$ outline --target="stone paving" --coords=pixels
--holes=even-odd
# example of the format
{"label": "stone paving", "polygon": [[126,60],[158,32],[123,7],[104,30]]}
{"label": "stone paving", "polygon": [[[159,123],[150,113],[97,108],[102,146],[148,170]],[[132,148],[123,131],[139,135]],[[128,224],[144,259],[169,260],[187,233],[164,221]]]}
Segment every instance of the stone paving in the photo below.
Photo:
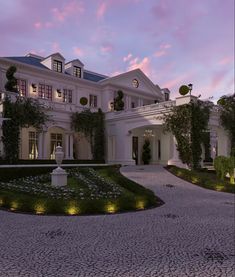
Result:
{"label": "stone paving", "polygon": [[121,214],[100,216],[61,217],[51,216],[37,216],[0,211],[0,277],[84,277],[88,276],[103,277],[109,276],[136,277],[163,277],[167,276],[188,277],[206,277],[235,276],[234,221],[234,198],[232,194],[215,192],[192,185],[175,177],[159,166],[122,167],[123,174],[153,190],[166,203],[161,207],[144,211]]}

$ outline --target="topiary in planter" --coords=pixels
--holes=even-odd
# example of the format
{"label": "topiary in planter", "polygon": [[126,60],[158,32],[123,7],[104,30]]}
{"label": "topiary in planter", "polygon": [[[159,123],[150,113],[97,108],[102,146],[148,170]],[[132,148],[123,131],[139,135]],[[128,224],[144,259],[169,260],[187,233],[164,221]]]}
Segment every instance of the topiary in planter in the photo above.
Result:
{"label": "topiary in planter", "polygon": [[118,94],[116,98],[114,100],[114,108],[116,111],[120,111],[124,109],[124,103],[123,99],[124,95],[122,91],[120,90],[118,90],[117,94]]}
{"label": "topiary in planter", "polygon": [[80,98],[80,104],[83,106],[87,105],[88,101],[89,100],[85,97],[81,97],[83,98]]}
{"label": "topiary in planter", "polygon": [[6,74],[7,81],[5,85],[5,89],[8,91],[13,92],[17,92],[17,80],[14,75],[17,70],[15,66],[10,66],[7,71]]}
{"label": "topiary in planter", "polygon": [[151,159],[151,155],[150,142],[148,139],[146,139],[143,146],[142,156],[142,160],[144,164],[149,164],[149,163]]}

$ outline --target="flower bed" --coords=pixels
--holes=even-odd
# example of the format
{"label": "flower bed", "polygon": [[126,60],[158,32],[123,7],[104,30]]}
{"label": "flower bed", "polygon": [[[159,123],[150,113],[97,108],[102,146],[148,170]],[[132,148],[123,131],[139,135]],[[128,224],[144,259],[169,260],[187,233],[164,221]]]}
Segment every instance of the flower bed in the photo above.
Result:
{"label": "flower bed", "polygon": [[[68,176],[68,185],[64,187],[52,187],[50,181],[50,173],[43,174],[35,176],[27,176],[6,181],[0,183],[0,206],[15,211],[31,212],[39,214],[65,214],[112,213],[120,211],[142,209],[160,204],[160,201],[156,198],[152,192],[129,180],[120,174],[116,167],[111,167],[100,169],[88,168],[75,168],[67,170]],[[129,188],[126,186],[129,182]]]}

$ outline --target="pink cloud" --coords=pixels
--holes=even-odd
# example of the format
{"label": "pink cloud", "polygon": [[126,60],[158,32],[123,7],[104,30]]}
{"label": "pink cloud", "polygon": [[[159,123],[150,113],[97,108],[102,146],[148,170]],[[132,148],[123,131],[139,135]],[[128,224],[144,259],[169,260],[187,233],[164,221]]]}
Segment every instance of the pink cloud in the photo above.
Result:
{"label": "pink cloud", "polygon": [[165,50],[161,50],[156,52],[155,51],[154,56],[159,57],[166,55],[166,51]]}
{"label": "pink cloud", "polygon": [[81,48],[77,47],[73,47],[73,53],[77,56],[84,56],[84,52]]}
{"label": "pink cloud", "polygon": [[130,52],[127,56],[123,57],[123,61],[125,62],[129,61],[132,57],[133,56]]}
{"label": "pink cloud", "polygon": [[141,60],[137,57],[129,61],[129,65],[127,69],[128,71],[133,70],[138,68],[141,69],[149,78],[152,74],[152,70],[150,62],[150,59],[147,57],[145,57]]}
{"label": "pink cloud", "polygon": [[79,16],[78,15],[84,12],[84,10],[83,3],[78,1],[73,1],[71,2],[67,2],[67,3],[64,7],[60,8],[53,8],[52,11],[54,17],[57,21],[61,22],[65,21],[66,18],[73,15]]}
{"label": "pink cloud", "polygon": [[101,52],[105,54],[108,53],[112,52],[114,48],[112,44],[108,43],[104,44],[101,46]]}
{"label": "pink cloud", "polygon": [[230,56],[227,56],[223,58],[217,63],[220,65],[225,65],[229,64],[234,61],[234,58]]}
{"label": "pink cloud", "polygon": [[99,19],[103,18],[107,10],[107,4],[106,2],[102,2],[98,7],[97,12],[96,10],[96,15],[98,19]]}
{"label": "pink cloud", "polygon": [[212,89],[214,89],[218,87],[224,79],[227,73],[227,70],[224,70],[220,71],[216,73],[215,74],[212,79],[211,86]]}
{"label": "pink cloud", "polygon": [[186,73],[180,76],[170,80],[163,84],[163,88],[164,87],[171,89],[178,86],[179,88],[183,83],[184,82],[188,81],[192,77],[192,73],[186,74]]}
{"label": "pink cloud", "polygon": [[53,52],[60,52],[61,50],[58,42],[53,42],[51,46]]}
{"label": "pink cloud", "polygon": [[35,29],[41,29],[42,27],[42,23],[40,22],[35,22],[34,25]]}
{"label": "pink cloud", "polygon": [[165,43],[167,44],[161,44],[160,47],[162,49],[168,49],[172,47],[172,45],[170,44]]}

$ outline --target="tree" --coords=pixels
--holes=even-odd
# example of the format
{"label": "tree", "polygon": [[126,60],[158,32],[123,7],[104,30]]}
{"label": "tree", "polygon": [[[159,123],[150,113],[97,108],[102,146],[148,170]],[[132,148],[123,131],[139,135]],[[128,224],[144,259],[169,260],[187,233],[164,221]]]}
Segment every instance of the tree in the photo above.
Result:
{"label": "tree", "polygon": [[175,136],[177,143],[177,149],[179,152],[179,156],[182,162],[195,169],[200,167],[200,163],[202,151],[201,144],[203,143],[204,137],[205,132],[207,132],[209,117],[210,109],[212,104],[209,102],[203,102],[198,100],[196,101],[192,101],[188,104],[173,107],[169,114],[165,114],[163,118],[164,120],[164,130],[171,132]]}
{"label": "tree", "polygon": [[19,147],[20,133],[20,129],[25,127],[27,128],[31,126],[37,128],[35,129],[40,129],[45,123],[48,119],[48,116],[43,112],[43,108],[40,103],[36,100],[28,98],[17,97],[15,102],[11,102],[10,97],[5,97],[3,104],[3,118],[8,118],[11,120],[4,120],[2,127],[3,134],[2,138],[4,147],[4,157],[6,161],[10,163],[16,163],[19,157]]}
{"label": "tree", "polygon": [[84,134],[90,144],[92,156],[94,160],[104,160],[105,144],[104,129],[104,114],[100,108],[97,112],[93,112],[93,113],[88,109],[79,113],[77,112],[71,115],[71,128],[76,131]]}
{"label": "tree", "polygon": [[227,130],[229,134],[231,142],[231,156],[234,152],[235,154],[235,94],[228,96],[225,95],[220,98],[217,103],[219,107],[220,111],[220,119],[221,123],[225,130]]}
{"label": "tree", "polygon": [[124,109],[124,103],[123,99],[124,95],[122,91],[120,90],[118,90],[117,94],[118,94],[116,98],[114,100],[114,108],[116,111],[120,111]]}
{"label": "tree", "polygon": [[142,156],[142,160],[144,163],[145,164],[149,164],[149,163],[151,159],[151,154],[150,143],[149,139],[146,139],[143,146]]}

